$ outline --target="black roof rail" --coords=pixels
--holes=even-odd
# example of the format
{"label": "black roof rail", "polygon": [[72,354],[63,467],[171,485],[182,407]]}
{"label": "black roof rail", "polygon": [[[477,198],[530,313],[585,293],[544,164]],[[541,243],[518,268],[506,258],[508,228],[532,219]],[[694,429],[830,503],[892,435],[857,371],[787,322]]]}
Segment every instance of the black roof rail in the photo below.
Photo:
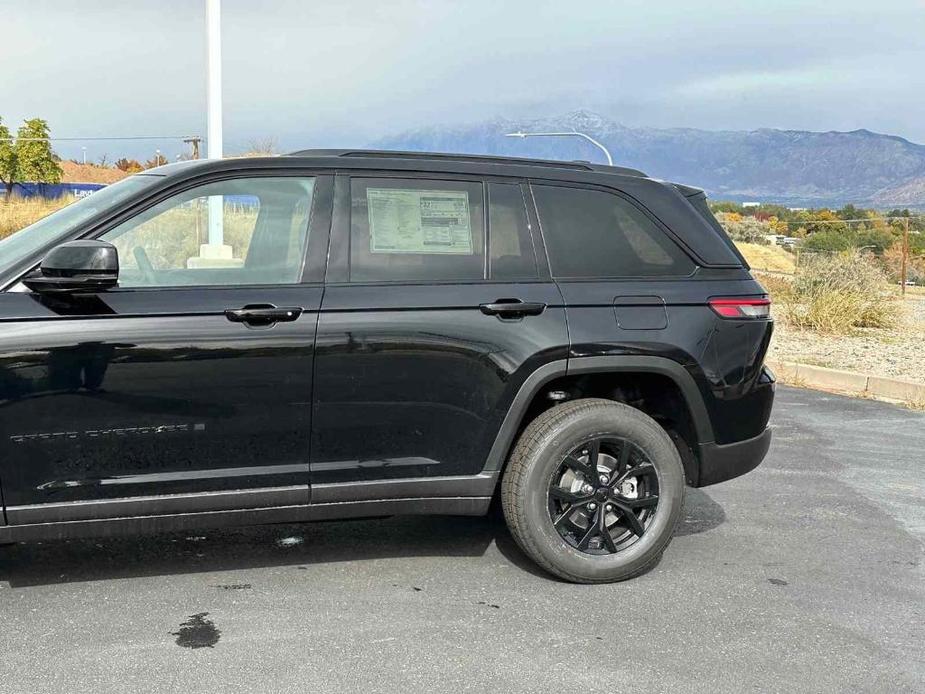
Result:
{"label": "black roof rail", "polygon": [[384,150],[334,149],[309,149],[291,152],[285,156],[314,157],[337,157],[382,158],[485,163],[516,164],[530,166],[590,171],[598,171],[646,178],[646,174],[638,170],[629,168],[594,164],[590,162],[536,159],[531,158],[470,154],[419,152]]}

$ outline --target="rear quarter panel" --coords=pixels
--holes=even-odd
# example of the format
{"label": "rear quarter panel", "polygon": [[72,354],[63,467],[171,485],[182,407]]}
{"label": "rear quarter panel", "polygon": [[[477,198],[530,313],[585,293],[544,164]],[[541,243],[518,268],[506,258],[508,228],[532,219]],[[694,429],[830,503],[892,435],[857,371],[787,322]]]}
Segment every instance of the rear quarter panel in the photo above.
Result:
{"label": "rear quarter panel", "polygon": [[[704,401],[716,443],[726,443],[756,436],[765,429],[770,414],[771,386],[761,382],[761,372],[773,325],[771,321],[736,321],[720,319],[707,304],[710,297],[762,295],[765,290],[744,270],[712,271],[699,270],[690,278],[643,280],[562,280],[558,282],[565,301],[571,342],[570,357],[609,356],[656,356],[670,359],[682,365],[692,376]],[[662,328],[627,329],[618,324],[615,299],[635,296],[663,298],[667,321]]]}

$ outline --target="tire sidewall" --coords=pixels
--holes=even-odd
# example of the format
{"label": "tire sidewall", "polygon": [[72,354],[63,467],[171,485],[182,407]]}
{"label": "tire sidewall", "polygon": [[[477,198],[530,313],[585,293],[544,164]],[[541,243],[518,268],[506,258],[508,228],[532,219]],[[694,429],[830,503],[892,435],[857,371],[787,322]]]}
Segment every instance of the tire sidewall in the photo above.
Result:
{"label": "tire sidewall", "polygon": [[[682,508],[685,484],[683,470],[676,448],[662,428],[652,419],[635,409],[616,403],[602,403],[591,411],[579,412],[551,427],[528,457],[523,502],[527,520],[526,529],[532,536],[534,547],[546,561],[561,569],[565,573],[589,581],[617,580],[633,575],[653,562],[670,540]],[[643,536],[627,548],[610,555],[589,555],[569,545],[554,527],[548,511],[548,489],[553,476],[566,456],[587,441],[604,436],[625,438],[637,445],[655,468],[659,487],[659,504]]]}

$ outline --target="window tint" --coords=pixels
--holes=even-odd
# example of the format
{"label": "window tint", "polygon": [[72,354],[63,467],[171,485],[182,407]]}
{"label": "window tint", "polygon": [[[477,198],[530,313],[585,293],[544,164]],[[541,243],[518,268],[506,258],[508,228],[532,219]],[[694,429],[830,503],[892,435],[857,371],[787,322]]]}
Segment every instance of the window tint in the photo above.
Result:
{"label": "window tint", "polygon": [[484,277],[484,245],[482,185],[478,183],[436,180],[383,178],[379,179],[352,179],[351,184],[350,281],[453,280],[478,280]]}
{"label": "window tint", "polygon": [[536,258],[527,220],[525,204],[520,186],[516,184],[506,184],[492,183],[488,185],[489,207],[489,218],[490,278],[502,280],[533,279],[537,276]]}
{"label": "window tint", "polygon": [[694,265],[684,252],[635,206],[617,195],[597,190],[540,185],[534,185],[533,191],[553,275],[557,277],[608,277],[683,276],[693,272]]}
{"label": "window tint", "polygon": [[164,201],[105,233],[101,238],[114,244],[119,251],[120,263],[120,287],[279,284],[299,282],[306,243],[314,180],[309,178],[268,177],[216,182],[188,190]]}

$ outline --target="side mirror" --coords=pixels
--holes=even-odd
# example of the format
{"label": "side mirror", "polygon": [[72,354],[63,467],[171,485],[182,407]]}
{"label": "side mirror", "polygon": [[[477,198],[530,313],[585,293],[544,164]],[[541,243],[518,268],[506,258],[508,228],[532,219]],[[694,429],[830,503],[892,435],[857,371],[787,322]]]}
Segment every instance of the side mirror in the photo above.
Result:
{"label": "side mirror", "polygon": [[79,240],[62,244],[52,249],[44,258],[38,271],[23,278],[23,282],[27,288],[38,293],[64,293],[104,291],[117,285],[119,270],[118,252],[115,246],[107,242],[98,240]]}

